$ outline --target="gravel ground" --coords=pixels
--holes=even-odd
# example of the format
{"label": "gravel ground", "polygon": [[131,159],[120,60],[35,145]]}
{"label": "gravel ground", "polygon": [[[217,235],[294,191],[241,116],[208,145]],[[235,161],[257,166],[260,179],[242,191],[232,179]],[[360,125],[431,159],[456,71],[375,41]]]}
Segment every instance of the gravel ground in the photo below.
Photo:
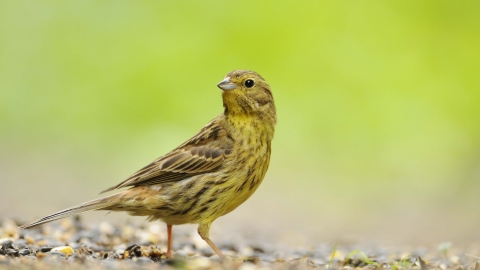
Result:
{"label": "gravel ground", "polygon": [[443,243],[437,249],[418,248],[410,249],[402,248],[363,247],[359,245],[344,245],[320,244],[310,247],[296,247],[285,249],[270,243],[246,242],[239,240],[228,242],[215,239],[219,247],[228,257],[223,259],[217,257],[205,242],[197,236],[196,231],[188,232],[174,232],[174,242],[173,246],[175,258],[171,260],[165,259],[166,245],[166,230],[160,222],[149,223],[144,227],[129,225],[116,226],[104,221],[97,224],[83,224],[79,218],[63,220],[28,230],[17,229],[19,224],[12,220],[0,220],[0,269],[76,269],[166,269],[171,268],[194,269],[238,269],[242,270],[263,269],[308,269],[312,268],[327,269],[469,269],[480,270],[480,258],[475,256],[480,254],[480,248],[470,248],[461,250],[453,248],[450,243]]}

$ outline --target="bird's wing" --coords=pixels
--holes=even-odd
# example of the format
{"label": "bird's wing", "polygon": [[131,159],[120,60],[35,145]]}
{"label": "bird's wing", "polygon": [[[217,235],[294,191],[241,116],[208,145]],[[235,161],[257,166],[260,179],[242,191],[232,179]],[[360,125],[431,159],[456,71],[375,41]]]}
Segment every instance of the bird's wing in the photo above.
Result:
{"label": "bird's wing", "polygon": [[124,181],[117,185],[103,191],[101,193],[129,186],[146,186],[169,182],[179,181],[196,175],[214,172],[218,170],[230,156],[233,146],[233,141],[228,135],[226,131],[223,127],[224,119],[222,114],[205,126],[202,130],[189,140],[171,152],[159,158],[137,172]]}

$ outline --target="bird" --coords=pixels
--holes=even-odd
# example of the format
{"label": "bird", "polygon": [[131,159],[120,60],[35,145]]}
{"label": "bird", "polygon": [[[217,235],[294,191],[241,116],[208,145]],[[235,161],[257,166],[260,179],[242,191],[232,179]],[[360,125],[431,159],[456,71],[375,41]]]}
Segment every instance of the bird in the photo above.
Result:
{"label": "bird", "polygon": [[133,216],[146,216],[148,221],[163,221],[167,226],[168,240],[166,258],[172,258],[172,226],[184,224],[198,224],[198,233],[220,258],[225,256],[209,237],[210,225],[218,218],[231,212],[248,199],[257,189],[263,180],[269,166],[271,153],[271,145],[277,120],[275,103],[269,84],[256,72],[248,70],[235,70],[228,73],[217,85],[221,89],[224,111],[208,123],[194,136],[170,152],[158,158],[132,175],[122,182],[101,192],[102,193],[124,188],[128,188],[115,194],[83,203],[52,214],[21,226],[23,230],[56,220],[93,210],[124,211]]}

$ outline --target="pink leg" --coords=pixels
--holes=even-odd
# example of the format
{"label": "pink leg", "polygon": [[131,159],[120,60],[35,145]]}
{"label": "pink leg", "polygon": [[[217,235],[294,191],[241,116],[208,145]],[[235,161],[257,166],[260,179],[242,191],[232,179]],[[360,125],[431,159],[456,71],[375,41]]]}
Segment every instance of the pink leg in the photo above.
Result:
{"label": "pink leg", "polygon": [[171,247],[172,245],[172,225],[167,224],[168,240],[167,253],[166,255],[167,259],[171,259],[172,257]]}

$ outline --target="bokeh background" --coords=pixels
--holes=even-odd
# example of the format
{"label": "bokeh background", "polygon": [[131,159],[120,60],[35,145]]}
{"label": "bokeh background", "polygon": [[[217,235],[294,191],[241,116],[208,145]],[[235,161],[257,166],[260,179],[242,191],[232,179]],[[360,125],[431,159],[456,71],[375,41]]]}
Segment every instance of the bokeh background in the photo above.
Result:
{"label": "bokeh background", "polygon": [[[466,245],[480,241],[480,1],[284,1],[81,1],[0,1],[0,217],[27,221],[96,197],[98,192],[121,181],[143,166],[186,140],[223,110],[220,91],[215,84],[233,69],[252,69],[263,75],[272,87],[278,111],[278,121],[270,169],[262,185],[253,197],[235,211],[213,223],[213,239],[227,239],[234,233],[242,237],[309,245],[320,242],[370,242],[392,244],[433,245],[446,241]],[[124,214],[108,215],[91,213],[82,215],[87,221],[116,220],[120,222],[133,219]]]}

